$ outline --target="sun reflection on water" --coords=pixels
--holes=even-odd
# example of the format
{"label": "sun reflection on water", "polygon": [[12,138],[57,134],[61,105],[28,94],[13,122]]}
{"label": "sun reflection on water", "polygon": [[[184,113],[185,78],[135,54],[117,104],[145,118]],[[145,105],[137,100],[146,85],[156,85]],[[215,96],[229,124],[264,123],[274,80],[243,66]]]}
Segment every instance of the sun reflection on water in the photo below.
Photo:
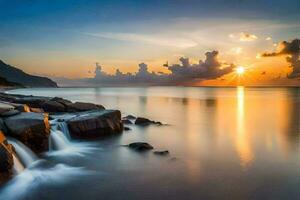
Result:
{"label": "sun reflection on water", "polygon": [[254,155],[251,148],[251,143],[250,145],[249,140],[245,127],[245,100],[244,87],[241,86],[237,87],[237,123],[236,144],[236,148],[239,155],[241,167],[245,168],[249,167],[254,158]]}

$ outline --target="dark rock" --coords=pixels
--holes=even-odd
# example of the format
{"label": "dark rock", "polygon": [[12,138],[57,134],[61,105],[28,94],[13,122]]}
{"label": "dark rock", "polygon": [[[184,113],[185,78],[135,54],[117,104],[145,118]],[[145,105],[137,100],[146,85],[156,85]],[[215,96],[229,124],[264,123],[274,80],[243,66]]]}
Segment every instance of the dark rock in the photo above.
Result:
{"label": "dark rock", "polygon": [[30,112],[40,113],[44,113],[45,111],[43,109],[39,108],[30,108]]}
{"label": "dark rock", "polygon": [[60,112],[64,112],[66,109],[64,105],[56,101],[50,100],[51,101],[46,101],[41,104],[41,108],[46,112],[53,113]]}
{"label": "dark rock", "polygon": [[167,150],[163,150],[165,151],[155,151],[153,152],[154,154],[164,156],[169,155],[169,151]]}
{"label": "dark rock", "polygon": [[13,149],[12,145],[8,144],[8,143],[3,133],[0,130],[0,173],[2,176],[4,172],[4,174],[9,174],[12,172],[13,166]]}
{"label": "dark rock", "polygon": [[146,118],[140,117],[138,117],[135,122],[136,125],[145,126],[152,124],[158,125],[162,125],[162,123],[160,122],[153,121]]}
{"label": "dark rock", "polygon": [[41,108],[42,104],[46,101],[50,99],[46,97],[29,96],[23,96],[18,98],[14,101],[14,103],[25,104],[29,106],[30,107],[37,108]]}
{"label": "dark rock", "polygon": [[7,112],[14,109],[14,107],[13,106],[6,103],[0,102],[0,114]]}
{"label": "dark rock", "polygon": [[130,131],[132,129],[130,128],[125,126],[123,129],[125,131]]}
{"label": "dark rock", "polygon": [[142,142],[134,142],[136,143],[132,143],[128,145],[129,147],[130,148],[137,151],[146,151],[154,149],[152,148],[154,147],[150,145],[150,144]]}
{"label": "dark rock", "polygon": [[84,111],[99,110],[106,109],[101,105],[97,105],[92,103],[76,102],[74,103],[70,103],[66,105],[67,107],[67,111],[70,112],[77,112]]}
{"label": "dark rock", "polygon": [[94,138],[106,136],[121,133],[123,129],[123,125],[121,122],[121,115],[120,111],[116,110],[97,110],[95,111],[90,111],[78,113],[78,115],[70,119],[66,119],[66,122],[70,131],[72,137],[79,138]]}
{"label": "dark rock", "polygon": [[13,116],[21,113],[20,112],[19,110],[10,110],[1,114],[0,115],[2,117],[6,117]]}
{"label": "dark rock", "polygon": [[48,117],[48,115],[40,113],[26,112],[28,113],[24,112],[23,113],[13,116],[9,117],[4,120],[6,126],[8,130],[8,134],[16,138],[22,142],[34,151],[34,152],[38,153],[49,150],[48,149],[48,139],[50,132],[50,127]]}
{"label": "dark rock", "polygon": [[136,117],[132,115],[128,115],[123,118],[124,119],[132,120],[136,119]]}
{"label": "dark rock", "polygon": [[58,97],[55,97],[51,99],[51,101],[55,101],[64,105],[65,107],[67,104],[71,104],[72,102],[68,100]]}
{"label": "dark rock", "polygon": [[125,124],[133,124],[130,120],[126,119],[122,119],[122,123]]}

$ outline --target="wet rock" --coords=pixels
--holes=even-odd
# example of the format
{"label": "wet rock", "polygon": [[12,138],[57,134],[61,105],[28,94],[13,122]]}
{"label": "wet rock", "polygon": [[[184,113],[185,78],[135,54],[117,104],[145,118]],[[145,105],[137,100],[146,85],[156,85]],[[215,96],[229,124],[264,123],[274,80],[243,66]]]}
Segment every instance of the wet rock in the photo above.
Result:
{"label": "wet rock", "polygon": [[97,110],[95,111],[89,111],[85,112],[77,113],[77,116],[65,120],[67,124],[70,131],[72,137],[77,138],[85,138],[85,139],[102,137],[115,134],[121,133],[123,129],[123,125],[121,121],[121,115],[120,111],[116,110]]}
{"label": "wet rock", "polygon": [[133,124],[130,120],[126,119],[122,119],[122,123],[125,124]]}
{"label": "wet rock", "polygon": [[6,112],[0,114],[1,117],[7,117],[16,115],[22,113],[18,110],[17,110],[13,109],[15,110],[10,110]]}
{"label": "wet rock", "polygon": [[142,142],[134,142],[136,143],[132,143],[128,145],[128,147],[136,151],[148,151],[153,149],[153,145],[152,147],[150,144]]}
{"label": "wet rock", "polygon": [[130,131],[132,129],[130,128],[125,126],[123,130],[126,131]]}
{"label": "wet rock", "polygon": [[123,118],[124,119],[132,120],[136,119],[136,117],[132,115],[128,115]]}
{"label": "wet rock", "polygon": [[153,152],[154,154],[164,156],[169,155],[169,151],[167,150],[163,150],[165,151],[155,151]]}
{"label": "wet rock", "polygon": [[28,96],[22,96],[24,97],[20,97],[15,100],[14,103],[25,104],[29,106],[30,107],[37,108],[41,108],[42,104],[46,101],[50,99],[47,97]]}
{"label": "wet rock", "polygon": [[64,112],[66,109],[64,105],[56,101],[50,100],[51,101],[46,101],[41,104],[41,108],[46,112],[53,113],[60,112]]}
{"label": "wet rock", "polygon": [[48,115],[40,113],[24,112],[17,115],[8,117],[3,120],[7,128],[7,133],[11,136],[16,138],[22,142],[34,151],[34,152],[39,153],[48,150],[48,139],[50,132],[50,127],[48,117]]}
{"label": "wet rock", "polygon": [[70,103],[66,105],[67,107],[67,111],[70,112],[75,112],[86,111],[95,110],[99,110],[106,109],[101,105],[97,105],[92,103],[76,102],[74,103]]}
{"label": "wet rock", "polygon": [[0,102],[0,114],[7,112],[14,109],[14,107],[13,106],[6,103]]}
{"label": "wet rock", "polygon": [[55,97],[50,100],[53,101],[54,101],[59,103],[65,106],[68,106],[66,105],[73,103],[70,101],[59,97]]}
{"label": "wet rock", "polygon": [[152,124],[158,125],[162,125],[162,123],[160,122],[153,121],[146,118],[140,117],[138,117],[135,122],[135,125],[146,126]]}
{"label": "wet rock", "polygon": [[1,176],[0,181],[1,182],[5,180],[2,180],[8,178],[11,173],[12,173],[13,165],[13,149],[12,145],[8,144],[8,143],[3,133],[0,130],[0,178]]}
{"label": "wet rock", "polygon": [[30,108],[30,112],[40,113],[44,113],[45,111],[43,109],[39,108]]}

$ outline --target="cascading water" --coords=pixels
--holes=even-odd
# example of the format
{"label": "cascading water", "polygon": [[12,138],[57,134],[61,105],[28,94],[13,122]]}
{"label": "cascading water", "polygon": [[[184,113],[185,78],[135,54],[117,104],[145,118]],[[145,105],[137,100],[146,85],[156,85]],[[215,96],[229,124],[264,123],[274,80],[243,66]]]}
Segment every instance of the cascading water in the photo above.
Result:
{"label": "cascading water", "polygon": [[91,151],[96,150],[91,143],[78,142],[72,141],[67,124],[62,119],[56,118],[58,119],[55,119],[50,122],[51,126],[51,131],[49,141],[49,148],[50,150],[48,155],[63,156],[72,156],[76,155],[79,156],[83,156],[83,153],[88,153]]}
{"label": "cascading water", "polygon": [[65,136],[68,140],[71,140],[71,137],[69,131],[68,126],[66,122],[59,122],[57,125],[57,129],[61,131]]}
{"label": "cascading water", "polygon": [[[8,140],[10,144],[11,144],[14,146],[16,153],[14,160],[15,160],[17,164],[15,164],[16,166],[19,165],[20,162],[23,167],[24,168],[30,166],[33,162],[37,160],[37,157],[35,153],[33,152],[27,147],[24,144],[17,140],[10,138]],[[19,166],[18,168],[20,168]]]}
{"label": "cascading water", "polygon": [[70,146],[70,137],[71,139],[67,125],[65,122],[59,122],[55,120],[51,122],[51,132],[49,141],[49,145],[50,151],[57,150],[62,150]]}
{"label": "cascading water", "polygon": [[13,160],[14,164],[13,169],[15,173],[20,174],[25,168],[24,166],[18,158],[17,156],[13,155]]}

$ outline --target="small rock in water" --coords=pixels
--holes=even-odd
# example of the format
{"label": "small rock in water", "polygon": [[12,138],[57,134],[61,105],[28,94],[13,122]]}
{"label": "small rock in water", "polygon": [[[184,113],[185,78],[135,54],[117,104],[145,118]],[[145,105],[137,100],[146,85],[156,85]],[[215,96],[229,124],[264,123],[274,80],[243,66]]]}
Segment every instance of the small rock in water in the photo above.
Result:
{"label": "small rock in water", "polygon": [[154,154],[164,156],[169,155],[169,151],[167,150],[163,150],[165,151],[155,151],[153,152]]}
{"label": "small rock in water", "polygon": [[140,117],[138,117],[135,122],[136,125],[145,126],[152,124],[161,125],[163,124],[160,122],[153,121],[146,118]]}
{"label": "small rock in water", "polygon": [[129,119],[133,120],[137,118],[136,117],[132,115],[128,115],[123,118],[125,119]]}
{"label": "small rock in water", "polygon": [[123,129],[125,131],[130,131],[132,129],[130,128],[125,126]]}
{"label": "small rock in water", "polygon": [[150,144],[142,142],[134,142],[136,143],[132,143],[128,145],[129,147],[130,148],[137,151],[146,151],[154,149],[152,148],[154,147],[150,145]]}
{"label": "small rock in water", "polygon": [[122,119],[123,124],[133,124],[130,120],[126,119]]}

